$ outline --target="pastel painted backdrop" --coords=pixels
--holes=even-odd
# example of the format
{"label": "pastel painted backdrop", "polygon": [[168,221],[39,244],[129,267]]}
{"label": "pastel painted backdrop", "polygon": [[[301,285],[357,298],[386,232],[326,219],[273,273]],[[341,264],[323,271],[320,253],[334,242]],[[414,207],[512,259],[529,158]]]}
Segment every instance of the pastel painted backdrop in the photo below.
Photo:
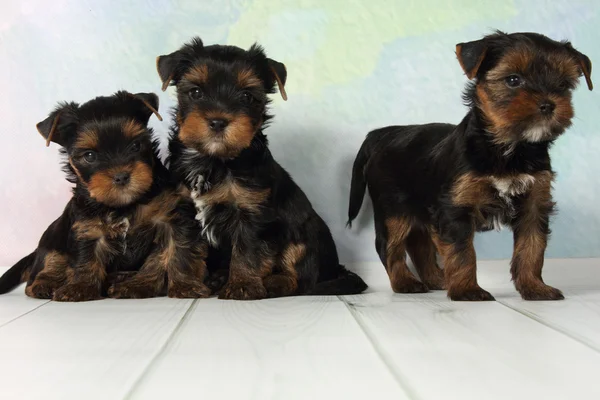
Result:
{"label": "pastel painted backdrop", "polygon": [[[193,35],[199,35],[207,44],[220,43],[247,47],[255,41],[262,43],[270,56],[285,63],[288,70],[287,103],[274,96],[275,121],[267,131],[275,157],[289,170],[332,229],[343,261],[377,260],[368,204],[352,231],[344,228],[352,160],[367,131],[385,125],[444,121],[457,123],[466,112],[459,96],[466,81],[454,57],[454,45],[459,42],[476,39],[496,28],[508,31],[538,31],[556,39],[568,38],[600,66],[600,8],[598,0],[507,0],[503,1],[379,0],[188,0],[85,1],[81,0],[3,0],[0,6],[0,145],[3,151],[0,160],[0,265],[9,265],[33,249],[46,226],[59,215],[71,194],[60,170],[57,146],[46,147],[34,127],[59,100],[85,101],[96,95],[112,93],[118,89],[160,92],[160,83],[155,70],[155,56],[173,51]],[[598,181],[600,174],[600,94],[580,87],[574,96],[577,117],[571,130],[553,148],[553,164],[559,176],[554,189],[560,212],[553,220],[554,233],[547,254],[552,257],[577,257],[600,256],[600,185]],[[477,236],[477,251],[481,258],[510,257],[512,238],[508,231]],[[172,88],[160,94],[162,114],[166,117],[174,99]],[[157,134],[165,141],[168,123],[152,120]]]}

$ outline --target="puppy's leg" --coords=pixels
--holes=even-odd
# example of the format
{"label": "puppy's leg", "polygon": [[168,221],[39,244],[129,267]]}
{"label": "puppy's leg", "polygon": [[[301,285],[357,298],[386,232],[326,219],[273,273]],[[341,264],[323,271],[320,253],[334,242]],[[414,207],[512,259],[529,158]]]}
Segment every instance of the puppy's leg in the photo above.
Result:
{"label": "puppy's leg", "polygon": [[444,287],[444,272],[438,265],[436,259],[436,249],[429,233],[424,229],[414,227],[410,232],[406,240],[406,245],[407,251],[422,281],[430,290],[442,290]]}
{"label": "puppy's leg", "polygon": [[[262,254],[260,250],[256,248],[256,243],[260,243],[257,239],[251,240],[246,237],[243,243],[241,239],[232,245],[232,251],[229,278],[227,283],[219,294],[220,299],[253,300],[262,299],[267,297],[267,292],[262,279],[269,273],[268,269],[269,263],[264,262],[272,257],[270,255]],[[254,244],[254,249],[251,244]]]}
{"label": "puppy's leg", "polygon": [[96,300],[101,298],[101,291],[106,275],[105,263],[107,262],[107,255],[101,251],[96,251],[96,246],[103,246],[95,241],[83,241],[78,243],[79,246],[78,255],[73,267],[68,269],[66,283],[55,291],[52,299],[56,301],[74,302]]}
{"label": "puppy's leg", "polygon": [[560,290],[545,284],[542,279],[542,271],[544,259],[544,254],[547,243],[547,237],[549,233],[549,218],[554,206],[551,197],[551,174],[538,177],[531,191],[517,207],[517,215],[513,223],[514,241],[514,250],[511,265],[511,274],[516,287],[524,300],[560,300],[564,298]]}
{"label": "puppy's leg", "polygon": [[[40,251],[34,263],[42,263],[41,271],[34,276],[32,282],[28,282],[25,291],[26,295],[34,298],[47,299],[52,299],[55,290],[62,286],[67,278],[67,271],[69,267],[69,261],[68,256],[55,251],[50,251],[41,256],[43,259],[38,259],[42,253]],[[35,265],[33,269],[37,269]]]}
{"label": "puppy's leg", "polygon": [[296,243],[290,243],[284,250],[279,260],[278,264],[280,272],[268,276],[263,279],[263,283],[267,291],[267,296],[271,298],[276,297],[281,297],[294,295],[298,289],[298,276],[297,269],[299,264],[307,261],[306,248],[306,244]]}
{"label": "puppy's leg", "polygon": [[479,301],[494,300],[493,296],[478,285],[476,273],[476,256],[473,243],[474,233],[474,224],[466,212],[462,216],[454,215],[455,219],[449,219],[446,224],[442,224],[440,232],[433,232],[432,237],[433,241],[443,261],[446,285],[450,299],[460,301]]}
{"label": "puppy's leg", "polygon": [[206,275],[206,261],[207,246],[204,241],[200,241],[187,246],[179,246],[174,249],[173,260],[168,267],[168,289],[167,293],[169,297],[182,298],[205,298],[210,296],[212,292],[210,288],[203,283]]}
{"label": "puppy's leg", "polygon": [[145,261],[140,271],[129,279],[113,284],[108,290],[109,297],[118,298],[146,298],[164,295],[165,288],[169,297],[188,298],[209,297],[210,289],[204,285],[203,281],[205,272],[205,246],[203,242],[191,243],[185,241],[178,237],[178,226],[162,225],[157,234],[157,245]]}
{"label": "puppy's leg", "polygon": [[[376,228],[377,240],[380,245],[378,249],[385,252],[385,257],[380,252],[380,256],[384,261],[393,291],[397,293],[423,293],[428,291],[427,285],[419,281],[409,269],[406,260],[406,241],[411,229],[411,224],[408,218],[404,217],[389,217],[384,220],[384,224],[376,224]],[[381,232],[384,228],[385,232]]]}

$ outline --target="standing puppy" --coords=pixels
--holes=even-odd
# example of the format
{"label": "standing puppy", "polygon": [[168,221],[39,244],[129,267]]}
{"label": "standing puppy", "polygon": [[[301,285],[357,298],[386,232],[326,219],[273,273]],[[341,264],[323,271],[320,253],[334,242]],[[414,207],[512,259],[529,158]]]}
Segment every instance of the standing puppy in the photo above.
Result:
{"label": "standing puppy", "polygon": [[149,118],[158,107],[158,97],[152,93],[141,93],[134,95],[121,91],[112,96],[98,97],[83,104],[63,103],[36,127],[47,141],[59,144],[66,159],[64,168],[69,181],[75,184],[72,197],[61,216],[49,226],[43,235],[36,250],[13,266],[0,280],[0,293],[6,292],[22,281],[27,281],[26,294],[32,297],[53,299],[59,301],[82,301],[98,299],[106,293],[109,275],[139,271],[131,277],[108,288],[108,294],[113,297],[150,297],[165,294],[174,297],[207,297],[211,291],[203,284],[207,243],[201,240],[201,232],[194,220],[195,209],[188,197],[182,197],[176,185],[170,182],[170,173],[158,160],[156,144],[151,139],[152,130],[147,125]]}
{"label": "standing puppy", "polygon": [[178,101],[170,146],[170,167],[176,177],[190,187],[198,213],[197,217],[209,242],[231,257],[228,280],[220,294],[221,298],[247,300],[303,294],[352,294],[362,292],[367,286],[362,280],[339,264],[336,248],[328,227],[316,213],[305,195],[288,174],[271,156],[263,129],[271,116],[267,114],[268,94],[274,93],[276,83],[282,96],[286,100],[284,88],[286,73],[284,65],[267,57],[261,47],[254,45],[247,51],[231,46],[214,45],[205,47],[198,37],[175,52],[157,58],[157,68],[165,90],[172,81],[177,88]]}
{"label": "standing puppy", "polygon": [[[358,215],[367,185],[373,202],[376,234],[376,248],[387,270],[394,292],[413,293],[446,287],[451,300],[493,300],[492,296],[478,285],[476,277],[476,260],[473,238],[476,230],[489,230],[506,224],[514,231],[514,252],[511,264],[511,273],[517,289],[525,300],[553,300],[564,299],[560,291],[545,284],[542,279],[542,268],[549,230],[549,219],[554,207],[550,188],[554,177],[550,164],[549,149],[555,139],[570,126],[573,113],[571,93],[583,73],[591,91],[591,61],[567,42],[557,42],[535,32],[507,34],[498,32],[480,40],[456,45],[456,53],[460,64],[469,79],[475,79],[467,87],[464,97],[471,110],[458,126],[438,123],[423,125],[385,127],[369,133],[355,160],[349,203],[349,223]],[[421,282],[407,268],[405,251],[409,254],[420,276]],[[436,266],[436,248],[443,260],[444,272]]]}

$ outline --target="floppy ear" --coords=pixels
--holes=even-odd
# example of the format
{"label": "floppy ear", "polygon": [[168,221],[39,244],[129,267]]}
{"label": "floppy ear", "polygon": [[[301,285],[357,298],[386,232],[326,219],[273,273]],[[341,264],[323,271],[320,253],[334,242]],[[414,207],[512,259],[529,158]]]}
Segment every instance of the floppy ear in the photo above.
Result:
{"label": "floppy ear", "polygon": [[287,77],[287,73],[286,68],[284,64],[272,59],[268,58],[268,62],[271,70],[277,83],[279,91],[283,99],[283,100],[287,101],[287,95],[285,89],[285,84]]}
{"label": "floppy ear", "polygon": [[50,142],[55,142],[61,146],[65,147],[71,137],[73,137],[77,127],[77,117],[76,112],[79,106],[75,103],[63,103],[58,106],[47,118],[37,124],[36,127],[38,131],[46,140],[46,146],[49,146]]}
{"label": "floppy ear", "polygon": [[145,108],[146,121],[149,120],[152,113],[157,117],[159,121],[163,120],[161,115],[158,112],[159,104],[159,100],[158,96],[154,93],[138,93],[134,94],[129,94],[144,104]]}
{"label": "floppy ear", "polygon": [[485,39],[475,41],[456,44],[456,55],[461,67],[468,78],[473,79],[476,75],[486,55],[487,47]]}
{"label": "floppy ear", "polygon": [[591,61],[586,55],[575,50],[576,53],[578,57],[580,66],[582,73],[584,75],[589,91],[593,90],[593,83],[591,79],[592,65]]}
{"label": "floppy ear", "polygon": [[162,82],[162,91],[165,91],[170,83],[173,79],[181,58],[180,51],[176,51],[172,53],[167,55],[158,56],[156,60],[157,71]]}

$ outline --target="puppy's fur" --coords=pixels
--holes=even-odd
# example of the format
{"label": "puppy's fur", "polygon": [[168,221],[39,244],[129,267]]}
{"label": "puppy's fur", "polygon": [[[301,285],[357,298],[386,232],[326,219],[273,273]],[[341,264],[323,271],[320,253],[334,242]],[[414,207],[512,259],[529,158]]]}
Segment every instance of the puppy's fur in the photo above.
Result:
{"label": "puppy's fur", "polygon": [[[505,34],[498,32],[477,41],[458,44],[456,50],[458,60],[468,78],[475,80],[468,85],[464,97],[471,110],[458,126],[438,123],[423,125],[385,127],[369,133],[355,160],[350,194],[349,223],[358,215],[367,185],[373,202],[376,234],[376,248],[387,271],[394,291],[404,293],[446,288],[452,300],[493,300],[492,296],[478,285],[476,278],[476,261],[473,239],[476,230],[488,230],[506,224],[514,231],[514,252],[511,264],[512,279],[523,298],[529,300],[555,300],[564,298],[560,291],[545,284],[541,274],[549,230],[549,219],[554,207],[550,187],[555,176],[550,166],[549,149],[555,139],[569,127],[573,116],[571,93],[583,73],[591,91],[591,61],[567,42],[557,42],[536,33]],[[421,282],[407,268],[406,251],[411,258],[420,276]],[[444,272],[436,265],[436,249],[443,261]]]}
{"label": "puppy's fur", "polygon": [[165,89],[171,81],[177,87],[178,105],[174,112],[175,118],[170,145],[170,167],[176,177],[190,188],[198,211],[197,217],[209,242],[230,260],[228,280],[220,294],[221,298],[246,300],[304,294],[349,294],[362,292],[367,286],[360,278],[339,264],[336,248],[329,229],[313,208],[305,195],[288,174],[272,157],[263,130],[271,116],[267,113],[268,94],[274,93],[276,83],[285,100],[286,71],[284,65],[267,57],[261,47],[254,45],[247,51],[231,46],[214,45],[205,47],[198,37],[175,52],[157,58],[157,68]]}
{"label": "puppy's fur", "polygon": [[[61,216],[49,226],[43,235],[36,250],[20,261],[0,279],[0,293],[6,292],[22,281],[27,281],[26,294],[32,297],[52,299],[59,301],[83,301],[101,298],[108,288],[107,275],[116,274],[117,282],[107,290],[111,297],[148,297],[160,295],[166,292],[173,297],[206,297],[211,291],[203,284],[207,243],[201,239],[201,232],[194,220],[195,210],[188,193],[181,195],[178,188],[170,182],[170,174],[157,157],[157,149],[151,138],[151,128],[146,127],[150,116],[158,107],[158,97],[152,93],[131,94],[127,92],[119,92],[112,96],[96,98],[81,105],[74,103],[63,103],[36,127],[46,140],[59,144],[66,159],[64,168],[69,181],[75,184],[72,197]],[[130,279],[123,280],[119,273],[140,270]]]}

